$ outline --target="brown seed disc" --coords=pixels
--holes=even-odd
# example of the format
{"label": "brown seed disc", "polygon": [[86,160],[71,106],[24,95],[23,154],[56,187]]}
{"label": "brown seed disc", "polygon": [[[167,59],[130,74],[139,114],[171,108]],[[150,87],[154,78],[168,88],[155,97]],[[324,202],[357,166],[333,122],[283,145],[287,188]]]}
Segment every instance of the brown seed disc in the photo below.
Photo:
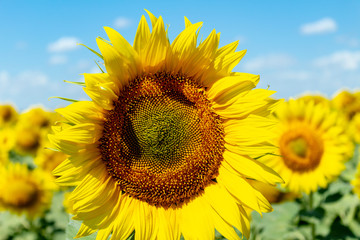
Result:
{"label": "brown seed disc", "polygon": [[218,169],[223,158],[224,146],[224,131],[220,117],[212,110],[211,105],[205,94],[204,89],[193,80],[177,74],[160,72],[155,74],[142,76],[135,79],[130,84],[120,91],[119,98],[114,103],[114,109],[108,113],[99,147],[103,160],[110,174],[118,183],[120,189],[126,194],[155,206],[161,206],[165,208],[179,206],[202,193],[205,187],[212,183],[218,174]]}
{"label": "brown seed disc", "polygon": [[12,186],[13,187],[9,189],[13,197],[9,199],[2,199],[4,200],[3,204],[9,207],[13,207],[19,209],[25,209],[33,206],[38,202],[39,194],[36,185],[30,182],[25,181],[23,182],[18,182]]}
{"label": "brown seed disc", "polygon": [[304,124],[305,125],[299,125],[295,128],[291,128],[281,136],[279,145],[281,154],[284,162],[286,166],[294,171],[301,172],[311,171],[316,168],[319,164],[321,160],[323,154],[324,148],[322,140],[316,131],[308,127]]}

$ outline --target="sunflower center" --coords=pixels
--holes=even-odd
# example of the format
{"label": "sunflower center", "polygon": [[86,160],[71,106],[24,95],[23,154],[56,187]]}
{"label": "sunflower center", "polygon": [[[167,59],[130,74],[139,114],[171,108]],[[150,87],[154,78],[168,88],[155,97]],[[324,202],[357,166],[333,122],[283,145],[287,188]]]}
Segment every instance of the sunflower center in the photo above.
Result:
{"label": "sunflower center", "polygon": [[307,151],[308,147],[307,143],[305,139],[301,137],[299,137],[289,142],[289,147],[293,153],[297,155],[297,156],[301,158],[305,158],[306,156]]}
{"label": "sunflower center", "polygon": [[321,160],[323,153],[323,143],[321,139],[315,131],[305,126],[301,126],[293,129],[291,129],[284,133],[280,139],[280,149],[285,165],[294,171],[303,172],[310,171],[316,168],[319,164]]}
{"label": "sunflower center", "polygon": [[165,207],[178,206],[203,193],[205,187],[212,183],[218,174],[218,169],[223,158],[224,144],[224,132],[221,120],[218,115],[214,113],[202,87],[193,80],[182,76],[162,72],[138,77],[120,92],[118,100],[114,102],[114,109],[108,113],[99,147],[103,161],[112,177],[117,181],[120,188],[124,193],[153,205]]}
{"label": "sunflower center", "polygon": [[9,186],[6,192],[1,194],[3,194],[2,199],[7,206],[18,208],[25,208],[30,207],[36,202],[38,194],[37,191],[36,187],[31,183],[30,182],[17,180],[12,182],[11,186]]}
{"label": "sunflower center", "polygon": [[16,142],[17,145],[22,151],[29,152],[35,151],[40,145],[40,138],[39,134],[35,131],[31,129],[23,129],[19,131],[18,134]]}

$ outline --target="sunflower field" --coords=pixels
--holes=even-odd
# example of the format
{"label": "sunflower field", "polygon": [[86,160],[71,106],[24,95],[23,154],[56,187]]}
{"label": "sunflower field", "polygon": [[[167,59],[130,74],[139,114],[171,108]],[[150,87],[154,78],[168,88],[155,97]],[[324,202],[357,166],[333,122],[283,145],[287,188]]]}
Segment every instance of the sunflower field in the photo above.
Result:
{"label": "sunflower field", "polygon": [[95,38],[99,51],[84,45],[94,56],[99,73],[84,73],[81,81],[65,81],[74,88],[82,88],[90,100],[56,97],[66,102],[64,107],[51,110],[38,106],[19,112],[12,103],[0,103],[0,240],[54,240],[79,238],[84,240],[177,239],[229,239],[268,240],[360,239],[360,92],[341,89],[331,98],[316,94],[306,94],[288,99],[273,98],[276,89],[264,89],[257,87],[260,80],[259,75],[234,71],[245,54],[245,50],[237,51],[238,41],[219,47],[220,35],[215,29],[206,37],[198,37],[203,22],[192,22],[185,16],[185,27],[173,41],[169,41],[169,29],[161,16],[157,16],[146,10],[147,16],[142,15],[132,45],[114,28],[104,27],[108,39]]}

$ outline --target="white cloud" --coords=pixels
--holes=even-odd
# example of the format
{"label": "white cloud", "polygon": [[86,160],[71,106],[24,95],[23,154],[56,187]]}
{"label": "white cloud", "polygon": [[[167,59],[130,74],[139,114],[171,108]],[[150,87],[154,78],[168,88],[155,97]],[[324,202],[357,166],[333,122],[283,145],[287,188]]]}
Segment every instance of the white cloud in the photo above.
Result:
{"label": "white cloud", "polygon": [[327,56],[321,57],[317,59],[315,59],[314,64],[315,66],[319,67],[332,69],[347,70],[355,70],[359,68],[360,64],[360,51],[339,51]]}
{"label": "white cloud", "polygon": [[333,19],[329,18],[324,18],[315,22],[305,24],[300,27],[300,31],[301,33],[306,35],[315,34],[322,34],[326,33],[335,32],[337,29],[337,25],[335,21]]}
{"label": "white cloud", "polygon": [[56,65],[65,64],[67,61],[68,60],[66,56],[64,55],[54,55],[50,57],[49,62],[52,65]]}
{"label": "white cloud", "polygon": [[243,68],[247,71],[257,71],[265,69],[280,69],[288,67],[293,65],[296,61],[294,58],[286,54],[269,54],[271,55],[262,56],[249,60],[248,61],[244,63]]}
{"label": "white cloud", "polygon": [[48,51],[51,52],[61,52],[73,50],[77,48],[78,47],[77,43],[81,42],[75,37],[62,37],[56,41],[49,44],[48,47]]}
{"label": "white cloud", "polygon": [[126,28],[131,25],[131,20],[127,18],[121,17],[117,17],[119,18],[115,19],[114,24],[113,24],[115,28],[121,29],[122,28]]}

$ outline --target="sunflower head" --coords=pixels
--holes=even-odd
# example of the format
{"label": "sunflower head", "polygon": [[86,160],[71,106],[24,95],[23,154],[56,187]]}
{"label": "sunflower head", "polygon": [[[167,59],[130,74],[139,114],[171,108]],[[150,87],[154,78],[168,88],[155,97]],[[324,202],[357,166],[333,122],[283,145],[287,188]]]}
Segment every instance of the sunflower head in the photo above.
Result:
{"label": "sunflower head", "polygon": [[277,135],[273,142],[279,146],[277,154],[280,157],[274,158],[263,158],[264,162],[278,171],[285,181],[285,185],[291,191],[298,193],[302,192],[309,193],[317,190],[318,187],[326,187],[328,183],[338,176],[345,167],[343,163],[349,159],[354,146],[346,131],[346,120],[342,114],[321,103],[316,104],[312,101],[308,102],[299,99],[286,102],[275,112],[275,116],[280,123],[276,131]]}
{"label": "sunflower head", "polygon": [[360,111],[358,114],[357,112],[351,120],[349,124],[348,131],[349,137],[350,135],[355,142],[355,143],[359,144],[360,142]]}
{"label": "sunflower head", "polygon": [[34,107],[20,115],[19,120],[20,121],[22,125],[30,126],[34,128],[45,129],[49,128],[56,120],[60,118],[60,116],[56,113],[49,111],[47,111],[41,107]]}
{"label": "sunflower head", "polygon": [[6,104],[4,105],[0,105],[0,128],[5,127],[3,126],[9,125],[15,122],[18,116],[18,114],[14,107],[12,105]]}
{"label": "sunflower head", "polygon": [[77,237],[88,235],[96,231],[105,238],[112,234],[111,239],[124,239],[135,230],[136,236],[142,239],[179,239],[182,234],[185,239],[214,239],[215,228],[227,238],[238,239],[233,227],[239,229],[245,236],[249,237],[249,219],[247,211],[268,212],[272,210],[267,200],[247,182],[248,177],[270,184],[283,181],[273,170],[252,158],[276,151],[269,141],[274,137],[271,130],[276,122],[267,118],[278,101],[269,98],[273,91],[261,89],[253,90],[260,78],[252,74],[231,72],[244,55],[246,51],[236,51],[237,42],[218,48],[220,35],[214,30],[203,42],[197,43],[198,32],[203,23],[192,23],[185,17],[185,30],[178,35],[173,42],[169,42],[162,18],[149,13],[152,27],[151,31],[144,16],[142,17],[132,46],[117,32],[110,28],[104,28],[110,41],[98,37],[97,42],[101,53],[96,53],[104,61],[106,72],[95,74],[85,74],[85,91],[93,101],[79,101],[56,111],[65,117],[67,123],[54,127],[54,133],[48,137],[55,147],[70,156],[54,170],[58,183],[67,186],[77,186],[68,199],[73,200],[74,219],[84,221]]}
{"label": "sunflower head", "polygon": [[49,207],[52,196],[52,192],[55,186],[50,175],[38,169],[32,171],[28,170],[27,166],[16,163],[10,163],[6,166],[0,168],[0,189],[1,193],[0,198],[0,210],[6,210],[19,215],[25,214],[29,218],[33,218],[42,215],[44,211]]}
{"label": "sunflower head", "polygon": [[16,127],[15,132],[15,148],[18,153],[25,155],[29,154],[30,155],[35,155],[36,151],[41,147],[43,140],[43,135],[39,128],[31,128],[28,126],[24,126],[20,124]]}
{"label": "sunflower head", "polygon": [[342,90],[336,94],[332,100],[332,103],[334,107],[340,111],[344,112],[348,120],[351,120],[356,114],[356,113],[360,112],[360,93],[359,91],[355,92],[351,92],[346,90]]}
{"label": "sunflower head", "polygon": [[62,162],[67,158],[67,154],[66,156],[63,152],[55,151],[53,151],[47,148],[39,148],[37,152],[35,157],[34,162],[37,166],[50,173]]}
{"label": "sunflower head", "polygon": [[329,105],[330,103],[329,99],[328,99],[324,96],[320,94],[306,94],[302,96],[297,99],[302,100],[305,102],[314,102],[314,104],[324,104]]}

